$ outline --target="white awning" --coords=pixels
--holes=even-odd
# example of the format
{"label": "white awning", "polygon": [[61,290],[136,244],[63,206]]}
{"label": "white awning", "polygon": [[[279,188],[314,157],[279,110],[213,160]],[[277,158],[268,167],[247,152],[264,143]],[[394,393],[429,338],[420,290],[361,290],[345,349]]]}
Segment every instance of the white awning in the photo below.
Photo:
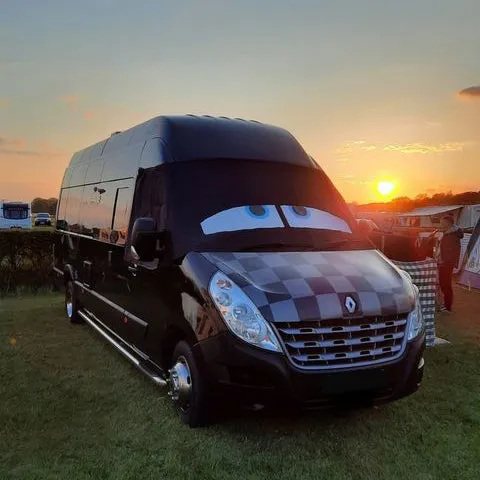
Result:
{"label": "white awning", "polygon": [[411,212],[399,214],[399,216],[404,217],[410,217],[431,216],[435,216],[462,209],[464,207],[461,205],[454,206],[436,206],[420,208],[416,209]]}

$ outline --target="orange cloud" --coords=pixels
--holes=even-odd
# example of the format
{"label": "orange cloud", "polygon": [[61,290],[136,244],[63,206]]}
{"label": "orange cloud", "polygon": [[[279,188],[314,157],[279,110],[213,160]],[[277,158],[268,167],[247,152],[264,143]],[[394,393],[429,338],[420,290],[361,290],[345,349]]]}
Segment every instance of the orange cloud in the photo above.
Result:
{"label": "orange cloud", "polygon": [[58,97],[58,101],[64,104],[68,107],[68,109],[75,112],[78,108],[78,104],[80,100],[80,96],[76,94],[72,94],[64,96]]}
{"label": "orange cloud", "polygon": [[461,97],[463,97],[469,99],[474,99],[479,100],[480,98],[480,85],[476,86],[469,87],[464,89],[457,93]]}
{"label": "orange cloud", "polygon": [[83,114],[84,119],[89,120],[94,118],[98,116],[97,112],[93,111],[88,111]]}

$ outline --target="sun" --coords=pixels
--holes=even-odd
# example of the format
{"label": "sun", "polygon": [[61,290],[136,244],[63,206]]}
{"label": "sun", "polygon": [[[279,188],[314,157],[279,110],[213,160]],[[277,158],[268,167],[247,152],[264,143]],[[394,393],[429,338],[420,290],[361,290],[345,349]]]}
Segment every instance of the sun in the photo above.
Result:
{"label": "sun", "polygon": [[381,195],[385,197],[391,194],[395,189],[395,183],[391,181],[387,181],[386,180],[378,182],[377,186],[377,190]]}

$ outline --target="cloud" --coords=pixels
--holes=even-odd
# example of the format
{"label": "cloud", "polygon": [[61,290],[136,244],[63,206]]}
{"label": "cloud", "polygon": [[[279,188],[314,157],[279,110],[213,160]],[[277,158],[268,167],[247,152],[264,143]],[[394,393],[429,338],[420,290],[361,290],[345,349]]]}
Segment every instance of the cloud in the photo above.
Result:
{"label": "cloud", "polygon": [[397,152],[408,155],[411,154],[432,154],[450,152],[454,152],[463,151],[465,147],[468,143],[464,142],[448,142],[450,143],[436,144],[411,143],[407,144],[393,144],[385,145],[383,148],[384,151]]}
{"label": "cloud", "polygon": [[459,96],[465,98],[472,99],[476,99],[480,100],[480,85],[476,85],[478,86],[472,86],[464,89],[459,92],[458,93]]}
{"label": "cloud", "polygon": [[41,156],[41,153],[36,151],[22,150],[9,149],[5,148],[0,148],[0,155],[19,156]]}
{"label": "cloud", "polygon": [[80,96],[76,94],[69,94],[71,95],[62,96],[58,97],[57,100],[62,103],[66,105],[69,110],[73,111],[77,111],[78,109],[78,105],[80,100]]}
{"label": "cloud", "polygon": [[427,154],[435,154],[451,152],[462,152],[467,146],[472,144],[472,142],[447,142],[439,144],[430,144],[418,142],[402,144],[373,144],[362,141],[348,142],[342,146],[334,150],[334,154],[337,162],[342,163],[349,161],[352,156],[361,154],[365,152],[370,153],[381,150],[385,152],[394,152],[407,155],[418,154],[426,155]]}
{"label": "cloud", "polygon": [[98,115],[98,113],[94,111],[88,111],[83,114],[84,119],[89,120],[90,120],[97,117]]}
{"label": "cloud", "polygon": [[344,182],[353,185],[370,185],[374,183],[372,180],[360,179],[351,174],[337,174],[339,175],[335,175]]}
{"label": "cloud", "polygon": [[72,95],[62,96],[57,99],[62,103],[71,104],[69,105],[78,103],[80,98],[79,95],[75,94],[70,94]]}
{"label": "cloud", "polygon": [[365,151],[370,152],[375,151],[378,147],[375,145],[367,143],[365,140],[356,140],[348,142],[334,150],[333,154],[337,157],[336,161],[340,163],[348,162],[350,160],[349,156],[359,151]]}
{"label": "cloud", "polygon": [[0,156],[23,156],[27,157],[54,156],[62,155],[64,154],[51,146],[44,143],[35,144],[28,148],[28,143],[25,139],[19,138],[10,138],[0,137]]}

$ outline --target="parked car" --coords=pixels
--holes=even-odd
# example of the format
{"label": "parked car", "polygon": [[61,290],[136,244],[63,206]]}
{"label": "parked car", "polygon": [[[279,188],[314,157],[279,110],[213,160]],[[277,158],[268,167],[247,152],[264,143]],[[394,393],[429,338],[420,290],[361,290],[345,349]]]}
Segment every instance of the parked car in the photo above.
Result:
{"label": "parked car", "polygon": [[35,217],[35,226],[51,226],[51,221],[50,214],[48,213],[37,213]]}
{"label": "parked car", "polygon": [[169,395],[184,422],[193,427],[211,423],[218,405],[265,406],[280,403],[296,410],[322,407],[346,400],[358,402],[391,402],[415,392],[422,381],[425,336],[418,291],[408,274],[398,269],[361,236],[346,203],[322,169],[286,130],[252,121],[189,115],[181,117],[158,117],[102,141],[75,154],[65,172],[60,191],[56,226],[55,271],[65,288],[66,319],[74,323],[86,322],[158,385],[168,388]]}

